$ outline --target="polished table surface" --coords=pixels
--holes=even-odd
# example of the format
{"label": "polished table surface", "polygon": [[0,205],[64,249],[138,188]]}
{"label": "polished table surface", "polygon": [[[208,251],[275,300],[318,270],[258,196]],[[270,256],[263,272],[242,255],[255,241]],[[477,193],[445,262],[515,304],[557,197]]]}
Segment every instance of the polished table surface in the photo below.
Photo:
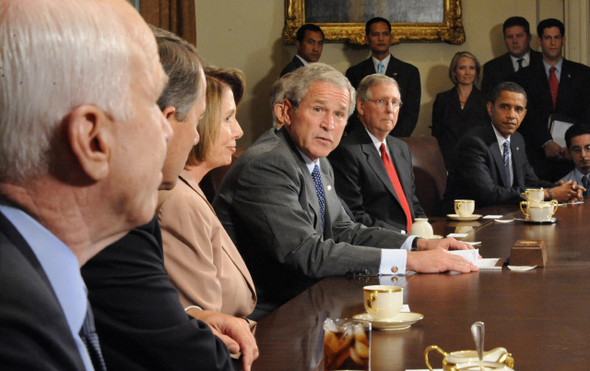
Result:
{"label": "polished table surface", "polygon": [[[430,345],[437,345],[446,351],[475,349],[470,327],[474,321],[485,322],[485,350],[503,346],[514,355],[516,370],[590,370],[590,247],[587,242],[589,233],[590,200],[587,204],[560,206],[554,216],[560,219],[556,224],[531,224],[520,221],[505,224],[483,219],[472,223],[455,222],[445,218],[431,219],[435,234],[446,235],[460,229],[473,227],[464,241],[481,241],[480,253],[484,258],[509,257],[512,245],[519,239],[541,239],[546,243],[548,259],[546,267],[518,273],[506,269],[466,274],[415,274],[402,277],[387,277],[392,283],[404,287],[404,303],[409,305],[411,311],[423,314],[424,318],[409,329],[400,331],[373,331],[372,356],[372,371],[391,370],[425,369],[423,351]],[[321,281],[278,309],[258,323],[256,335],[261,357],[253,364],[253,370],[322,370],[322,324],[325,318],[349,317],[364,312],[362,289],[363,285],[379,283],[378,277],[329,277]],[[522,213],[514,207],[495,207],[475,211],[484,215],[504,214],[503,219],[522,218]],[[433,366],[440,367],[441,357],[431,352]]]}

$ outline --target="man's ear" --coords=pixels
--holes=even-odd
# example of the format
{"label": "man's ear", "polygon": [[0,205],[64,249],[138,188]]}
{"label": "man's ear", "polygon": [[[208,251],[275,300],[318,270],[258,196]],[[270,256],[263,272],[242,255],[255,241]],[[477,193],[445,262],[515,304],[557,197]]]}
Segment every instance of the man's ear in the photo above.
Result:
{"label": "man's ear", "polygon": [[294,108],[292,104],[289,99],[284,99],[283,104],[282,112],[282,116],[284,121],[284,125],[288,127],[291,125],[292,121],[291,122],[291,117],[294,112]]}
{"label": "man's ear", "polygon": [[69,143],[72,151],[80,166],[87,176],[95,181],[98,181],[107,177],[109,173],[111,156],[114,143],[113,136],[113,120],[101,109],[93,105],[83,105],[78,107],[72,112],[67,120],[67,130]]}
{"label": "man's ear", "polygon": [[493,113],[493,108],[494,104],[490,101],[488,101],[486,105],[487,107],[487,111],[489,116],[491,117]]}
{"label": "man's ear", "polygon": [[284,107],[283,103],[276,103],[273,107],[273,111],[277,119],[281,124],[282,126],[284,123]]}
{"label": "man's ear", "polygon": [[359,115],[363,115],[364,117],[364,104],[366,103],[361,100],[359,98],[357,101],[356,108],[358,112]]}

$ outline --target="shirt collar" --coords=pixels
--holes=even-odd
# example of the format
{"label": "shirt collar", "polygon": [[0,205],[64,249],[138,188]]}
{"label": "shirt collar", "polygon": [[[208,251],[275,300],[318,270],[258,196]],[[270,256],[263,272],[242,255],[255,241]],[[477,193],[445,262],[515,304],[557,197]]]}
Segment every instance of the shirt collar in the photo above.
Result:
{"label": "shirt collar", "polygon": [[314,162],[308,157],[298,148],[297,149],[301,155],[311,175],[316,164],[317,165],[320,170],[321,172],[321,168],[319,159]]}
{"label": "shirt collar", "polygon": [[526,54],[521,57],[514,57],[514,56],[510,54],[510,58],[511,58],[514,71],[517,71],[518,67],[519,67],[518,62],[518,60],[522,58],[524,60],[522,64],[523,66],[523,68],[529,66],[530,64],[530,49]]}
{"label": "shirt collar", "polygon": [[510,140],[510,136],[507,138],[503,138],[505,137],[501,135],[493,125],[494,124],[491,124],[495,134],[500,148],[502,153],[503,147],[503,145],[505,141]]}
{"label": "shirt collar", "polygon": [[6,205],[0,205],[0,212],[10,221],[30,247],[44,271],[55,293],[84,362],[87,367],[92,366],[87,350],[79,337],[79,333],[85,318],[88,304],[85,284],[81,276],[78,259],[72,251],[60,240],[48,230],[29,215],[20,209]]}
{"label": "shirt collar", "polygon": [[381,144],[385,143],[385,147],[386,151],[387,152],[389,157],[391,158],[391,154],[389,153],[389,149],[386,143],[386,139],[384,142],[379,141],[379,139],[374,136],[370,131],[365,128],[365,129],[369,136],[373,144],[379,153],[381,153],[380,150]]}
{"label": "shirt collar", "polygon": [[[563,57],[552,67],[555,67],[555,73],[558,80],[559,82],[562,70],[563,61]],[[550,72],[549,71],[552,66],[543,59],[543,63],[547,77],[549,77]]]}
{"label": "shirt collar", "polygon": [[302,58],[302,57],[297,54],[295,56],[302,62],[304,66],[308,66],[310,64],[306,61]]}
{"label": "shirt collar", "polygon": [[387,71],[388,65],[389,62],[391,58],[391,54],[387,54],[389,55],[381,61],[374,57],[373,56],[371,57],[374,65],[375,71],[378,71],[378,66],[379,62],[382,62],[384,66],[384,71]]}

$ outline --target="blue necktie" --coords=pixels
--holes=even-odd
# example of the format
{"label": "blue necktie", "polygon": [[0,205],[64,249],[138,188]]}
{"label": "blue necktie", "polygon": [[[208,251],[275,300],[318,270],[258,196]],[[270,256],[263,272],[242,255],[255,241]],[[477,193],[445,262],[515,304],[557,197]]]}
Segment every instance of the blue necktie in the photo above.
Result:
{"label": "blue necktie", "polygon": [[313,179],[318,199],[320,208],[322,225],[322,232],[325,224],[325,199],[321,175],[318,165],[316,164],[311,174]]}
{"label": "blue necktie", "polygon": [[96,371],[106,371],[107,369],[101,352],[99,338],[96,332],[93,315],[91,308],[90,303],[88,303],[87,312],[81,329],[79,333],[80,337],[85,345],[90,357]]}
{"label": "blue necktie", "polygon": [[509,150],[510,146],[510,141],[506,140],[503,145],[503,155],[505,174],[506,172],[507,186],[510,187],[511,185],[511,178],[509,162],[510,154]]}
{"label": "blue necktie", "polygon": [[380,61],[378,65],[378,74],[384,74],[384,66],[383,62]]}

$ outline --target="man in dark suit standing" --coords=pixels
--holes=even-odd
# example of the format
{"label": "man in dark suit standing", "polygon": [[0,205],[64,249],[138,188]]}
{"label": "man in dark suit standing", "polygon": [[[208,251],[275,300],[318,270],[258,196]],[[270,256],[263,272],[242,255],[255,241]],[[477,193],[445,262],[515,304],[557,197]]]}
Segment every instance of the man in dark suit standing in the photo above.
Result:
{"label": "man in dark suit standing", "polygon": [[449,174],[445,196],[445,208],[452,213],[454,199],[474,199],[477,208],[502,204],[514,204],[521,200],[520,194],[528,188],[545,188],[545,200],[557,199],[561,203],[581,199],[581,189],[573,182],[556,184],[541,180],[536,176],[526,157],[524,139],[517,130],[526,114],[527,95],[523,88],[512,82],[505,82],[498,85],[492,93],[492,100],[486,105],[492,122],[472,128],[464,135],[457,145],[455,163]]}
{"label": "man in dark suit standing", "polygon": [[503,36],[508,52],[498,57],[491,60],[484,64],[481,90],[486,96],[490,95],[495,86],[502,82],[507,81],[509,77],[521,69],[542,62],[542,53],[530,49],[530,44],[531,38],[529,22],[524,17],[515,16],[507,19],[503,25]]}
{"label": "man in dark suit standing", "polygon": [[[391,43],[391,23],[386,19],[377,17],[367,21],[365,29],[366,34],[365,41],[369,46],[372,54],[370,58],[348,69],[346,75],[355,90],[365,76],[377,73],[386,75],[393,78],[397,81],[401,95],[401,99],[404,103],[399,113],[398,123],[390,134],[396,137],[410,137],[417,123],[420,109],[421,90],[420,75],[417,68],[394,57],[389,50]],[[347,131],[351,131],[354,127],[362,125],[354,115],[349,124]]]}
{"label": "man in dark suit standing", "polygon": [[388,135],[394,129],[402,103],[398,86],[395,80],[385,75],[375,74],[364,77],[357,90],[357,110],[362,126],[354,129],[344,138],[340,144],[328,157],[334,169],[336,191],[351,209],[357,222],[370,226],[376,226],[397,231],[407,232],[416,217],[426,217],[415,195],[414,177],[410,149],[405,142]]}
{"label": "man in dark suit standing", "polygon": [[566,158],[567,149],[564,145],[558,144],[554,139],[548,124],[550,120],[557,120],[572,123],[583,123],[590,122],[590,67],[567,60],[562,55],[562,49],[565,44],[564,27],[563,23],[556,19],[547,19],[540,22],[537,28],[538,36],[538,43],[541,47],[543,56],[542,63],[530,66],[522,70],[514,76],[514,81],[520,84],[528,94],[528,113],[519,130],[525,139],[527,146],[527,153],[530,162],[538,176],[542,179],[556,181],[573,169],[573,163]]}
{"label": "man in dark suit standing", "polygon": [[257,289],[258,303],[252,319],[261,318],[324,277],[335,275],[380,275],[403,274],[407,270],[422,272],[439,272],[450,270],[469,272],[478,269],[466,260],[449,253],[447,249],[467,249],[466,245],[451,238],[436,240],[419,239],[381,228],[369,228],[359,223],[354,223],[346,214],[334,190],[333,170],[325,157],[339,144],[347,119],[354,107],[354,90],[343,74],[320,62],[293,71],[286,93],[282,112],[284,125],[280,130],[271,129],[246,150],[225,176],[214,203],[215,212],[242,255],[252,275]]}
{"label": "man in dark suit standing", "polygon": [[152,218],[157,202],[157,193],[171,129],[161,112],[153,108],[168,79],[159,63],[155,40],[146,23],[127,1],[68,0],[56,1],[31,0],[2,2],[0,6],[0,27],[2,79],[0,85],[0,257],[0,366],[7,370],[106,370],[79,268],[106,246]]}
{"label": "man in dark suit standing", "polygon": [[320,58],[322,53],[324,40],[324,34],[319,26],[312,24],[305,24],[299,28],[296,34],[296,39],[295,44],[297,48],[297,53],[290,62],[281,72],[280,77],[310,63],[317,62]]}

